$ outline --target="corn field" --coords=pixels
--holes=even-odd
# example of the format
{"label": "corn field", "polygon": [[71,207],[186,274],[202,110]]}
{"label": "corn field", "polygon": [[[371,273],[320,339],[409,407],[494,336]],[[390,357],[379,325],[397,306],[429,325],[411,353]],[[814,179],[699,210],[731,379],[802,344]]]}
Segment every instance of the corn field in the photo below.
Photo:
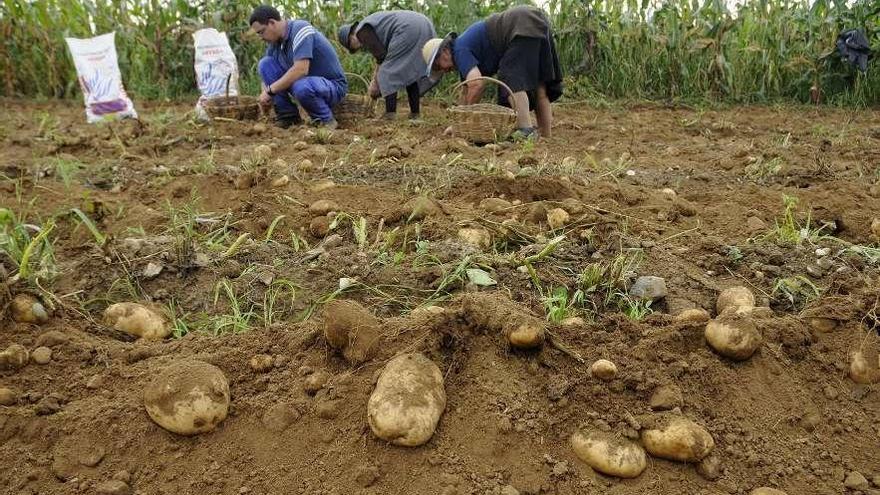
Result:
{"label": "corn field", "polygon": [[[623,98],[677,101],[767,102],[778,101],[809,102],[811,87],[818,87],[827,103],[862,106],[880,104],[880,63],[873,59],[865,75],[840,61],[833,53],[836,36],[844,29],[863,28],[875,50],[880,49],[880,2],[873,0],[840,1],[834,0],[744,0],[733,9],[723,0],[548,0],[540,4],[552,15],[560,56],[569,79],[566,91],[567,98]],[[244,90],[253,94],[258,86],[255,66],[265,47],[246,24],[255,2],[226,0],[77,0],[2,0],[0,7],[0,32],[4,38],[0,59],[0,92],[3,96],[65,98],[78,95],[75,71],[63,37],[88,37],[114,30],[125,87],[137,98],[158,99],[191,97],[196,91],[193,69],[192,32],[205,26],[225,31],[237,56]],[[500,0],[453,0],[445,2],[415,1],[281,0],[276,5],[287,16],[308,19],[335,43],[336,26],[376,10],[391,8],[419,10],[433,19],[439,34],[462,30],[475,20],[519,2]],[[341,56],[346,70],[367,74],[372,61],[365,55],[345,55]]]}

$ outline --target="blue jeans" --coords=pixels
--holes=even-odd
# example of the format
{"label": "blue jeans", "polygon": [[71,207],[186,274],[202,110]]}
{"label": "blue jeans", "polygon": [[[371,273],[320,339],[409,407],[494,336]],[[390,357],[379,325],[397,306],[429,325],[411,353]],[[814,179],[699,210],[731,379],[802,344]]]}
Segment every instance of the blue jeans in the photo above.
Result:
{"label": "blue jeans", "polygon": [[[290,96],[299,102],[313,120],[327,122],[333,119],[332,107],[339,103],[346,94],[346,87],[323,77],[313,76],[306,76],[295,81],[291,87],[277,93],[273,98],[273,103],[277,115],[289,115],[299,113],[296,104],[291,101]],[[287,72],[274,58],[264,57],[259,61],[258,68],[262,81],[267,86],[280,79]]]}

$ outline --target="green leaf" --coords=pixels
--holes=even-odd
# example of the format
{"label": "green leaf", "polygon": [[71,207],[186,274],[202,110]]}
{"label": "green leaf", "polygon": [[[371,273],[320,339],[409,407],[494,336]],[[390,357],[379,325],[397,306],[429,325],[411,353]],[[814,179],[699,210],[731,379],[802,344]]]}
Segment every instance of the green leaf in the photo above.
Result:
{"label": "green leaf", "polygon": [[487,272],[481,269],[473,268],[471,269],[467,269],[466,272],[468,278],[470,282],[476,285],[481,286],[490,286],[498,284]]}

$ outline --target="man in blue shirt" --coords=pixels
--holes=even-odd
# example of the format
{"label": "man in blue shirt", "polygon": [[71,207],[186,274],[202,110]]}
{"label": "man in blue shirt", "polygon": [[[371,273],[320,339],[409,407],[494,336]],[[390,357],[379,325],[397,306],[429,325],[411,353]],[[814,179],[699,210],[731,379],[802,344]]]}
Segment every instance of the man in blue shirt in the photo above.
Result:
{"label": "man in blue shirt", "polygon": [[[506,90],[499,89],[499,103],[513,107],[517,114],[517,133],[527,138],[539,132],[541,136],[550,137],[553,117],[550,103],[561,97],[563,77],[549,21],[542,10],[529,6],[517,6],[474,23],[461,34],[451,33],[444,39],[437,38],[430,40],[423,46],[422,55],[428,67],[428,73],[433,80],[439,80],[447,72],[457,69],[462,81],[468,81],[466,94],[461,98],[464,104],[476,104],[482,96],[484,84],[480,77],[498,74],[498,78],[510,87],[514,94],[508,95]],[[535,109],[538,129],[532,127],[529,111]]]}
{"label": "man in blue shirt", "polygon": [[331,109],[345,97],[348,87],[342,67],[335,50],[326,38],[307,21],[282,19],[277,9],[267,5],[262,5],[255,8],[249,20],[250,27],[268,44],[265,55],[260,61],[258,67],[263,84],[260,102],[264,105],[273,102],[279,126],[286,128],[300,121],[297,105],[291,100],[291,96],[304,108],[315,124],[335,128],[337,124]]}

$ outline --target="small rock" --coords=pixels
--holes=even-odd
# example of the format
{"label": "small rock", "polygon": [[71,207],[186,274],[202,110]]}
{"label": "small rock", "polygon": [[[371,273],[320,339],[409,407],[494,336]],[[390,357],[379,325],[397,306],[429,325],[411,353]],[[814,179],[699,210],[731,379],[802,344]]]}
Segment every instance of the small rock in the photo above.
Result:
{"label": "small rock", "polygon": [[52,355],[52,350],[47,347],[39,347],[31,353],[31,357],[34,362],[38,364],[43,365],[47,364],[51,361]]}
{"label": "small rock", "polygon": [[603,359],[595,361],[590,367],[591,375],[604,381],[608,381],[614,379],[618,372],[617,367],[613,362]]}
{"label": "small rock", "polygon": [[364,488],[369,487],[376,483],[380,476],[379,468],[375,465],[359,466],[355,476],[355,480],[358,485]]}
{"label": "small rock", "polygon": [[714,455],[712,455],[703,459],[697,466],[697,471],[701,476],[710,481],[714,481],[721,477],[721,462],[720,458]]}
{"label": "small rock", "polygon": [[250,366],[252,370],[258,373],[263,373],[267,372],[272,369],[274,365],[274,361],[271,355],[265,354],[259,354],[252,357],[249,362]]}
{"label": "small rock", "polygon": [[331,212],[336,211],[340,211],[340,208],[338,204],[330,200],[318,200],[311,204],[308,209],[309,213],[313,215],[326,215]]}
{"label": "small rock", "polygon": [[131,490],[128,484],[122,481],[116,480],[99,483],[96,487],[96,493],[99,495],[131,495]]}
{"label": "small rock", "polygon": [[163,265],[153,262],[149,262],[143,271],[143,276],[148,279],[154,278],[160,274],[163,270]]}
{"label": "small rock", "polygon": [[551,230],[556,230],[562,227],[568,223],[570,219],[570,214],[561,208],[554,208],[547,212],[546,217],[546,221]]}
{"label": "small rock", "polygon": [[49,415],[54,414],[62,410],[63,406],[64,398],[56,394],[51,394],[43,398],[35,405],[35,413],[38,415]]}
{"label": "small rock", "polygon": [[834,266],[834,260],[828,257],[824,258],[819,258],[816,263],[819,268],[826,271],[832,269]]}
{"label": "small rock", "polygon": [[88,467],[95,467],[104,459],[106,452],[103,447],[97,446],[98,447],[91,448],[85,452],[79,457],[78,462],[82,465]]}
{"label": "small rock", "polygon": [[304,380],[304,391],[310,395],[314,395],[327,384],[331,377],[330,373],[323,370],[311,374]]}
{"label": "small rock", "polygon": [[0,406],[11,406],[16,404],[17,400],[17,395],[15,391],[9,388],[5,387],[0,387]]}
{"label": "small rock", "polygon": [[103,384],[103,378],[99,375],[95,375],[88,380],[86,384],[86,388],[94,390],[100,388]]}
{"label": "small rock", "polygon": [[871,487],[867,479],[860,473],[856,471],[852,471],[847,474],[844,482],[844,486],[849,489],[854,490],[865,490]]}
{"label": "small rock", "polygon": [[816,265],[809,264],[811,265],[807,265],[806,270],[807,274],[814,278],[821,278],[824,276],[824,272],[821,268]]}
{"label": "small rock", "polygon": [[683,399],[682,393],[679,387],[675,385],[661,385],[655,389],[650,398],[649,403],[650,408],[655,411],[664,411],[671,410],[682,405]]}
{"label": "small rock", "polygon": [[407,221],[415,220],[418,221],[431,216],[436,216],[442,213],[442,210],[434,200],[427,197],[421,196],[413,199],[406,203],[404,207],[406,216],[408,215]]}
{"label": "small rock", "polygon": [[268,408],[261,418],[263,425],[268,429],[273,432],[279,433],[285,430],[292,424],[298,420],[301,416],[300,412],[291,404],[279,403]]}
{"label": "small rock", "polygon": [[748,233],[754,233],[763,231],[767,229],[767,226],[765,222],[756,216],[752,216],[747,219],[746,225]]}
{"label": "small rock", "polygon": [[316,407],[316,412],[317,416],[323,419],[332,419],[336,418],[339,414],[341,407],[342,400],[330,400],[319,403]]}
{"label": "small rock", "polygon": [[637,278],[630,290],[630,295],[638,299],[656,301],[663,298],[668,294],[665,279],[654,276],[642,276]]}
{"label": "small rock", "polygon": [[112,479],[114,480],[121,481],[125,483],[131,483],[131,474],[125,470],[121,470],[114,473]]}

